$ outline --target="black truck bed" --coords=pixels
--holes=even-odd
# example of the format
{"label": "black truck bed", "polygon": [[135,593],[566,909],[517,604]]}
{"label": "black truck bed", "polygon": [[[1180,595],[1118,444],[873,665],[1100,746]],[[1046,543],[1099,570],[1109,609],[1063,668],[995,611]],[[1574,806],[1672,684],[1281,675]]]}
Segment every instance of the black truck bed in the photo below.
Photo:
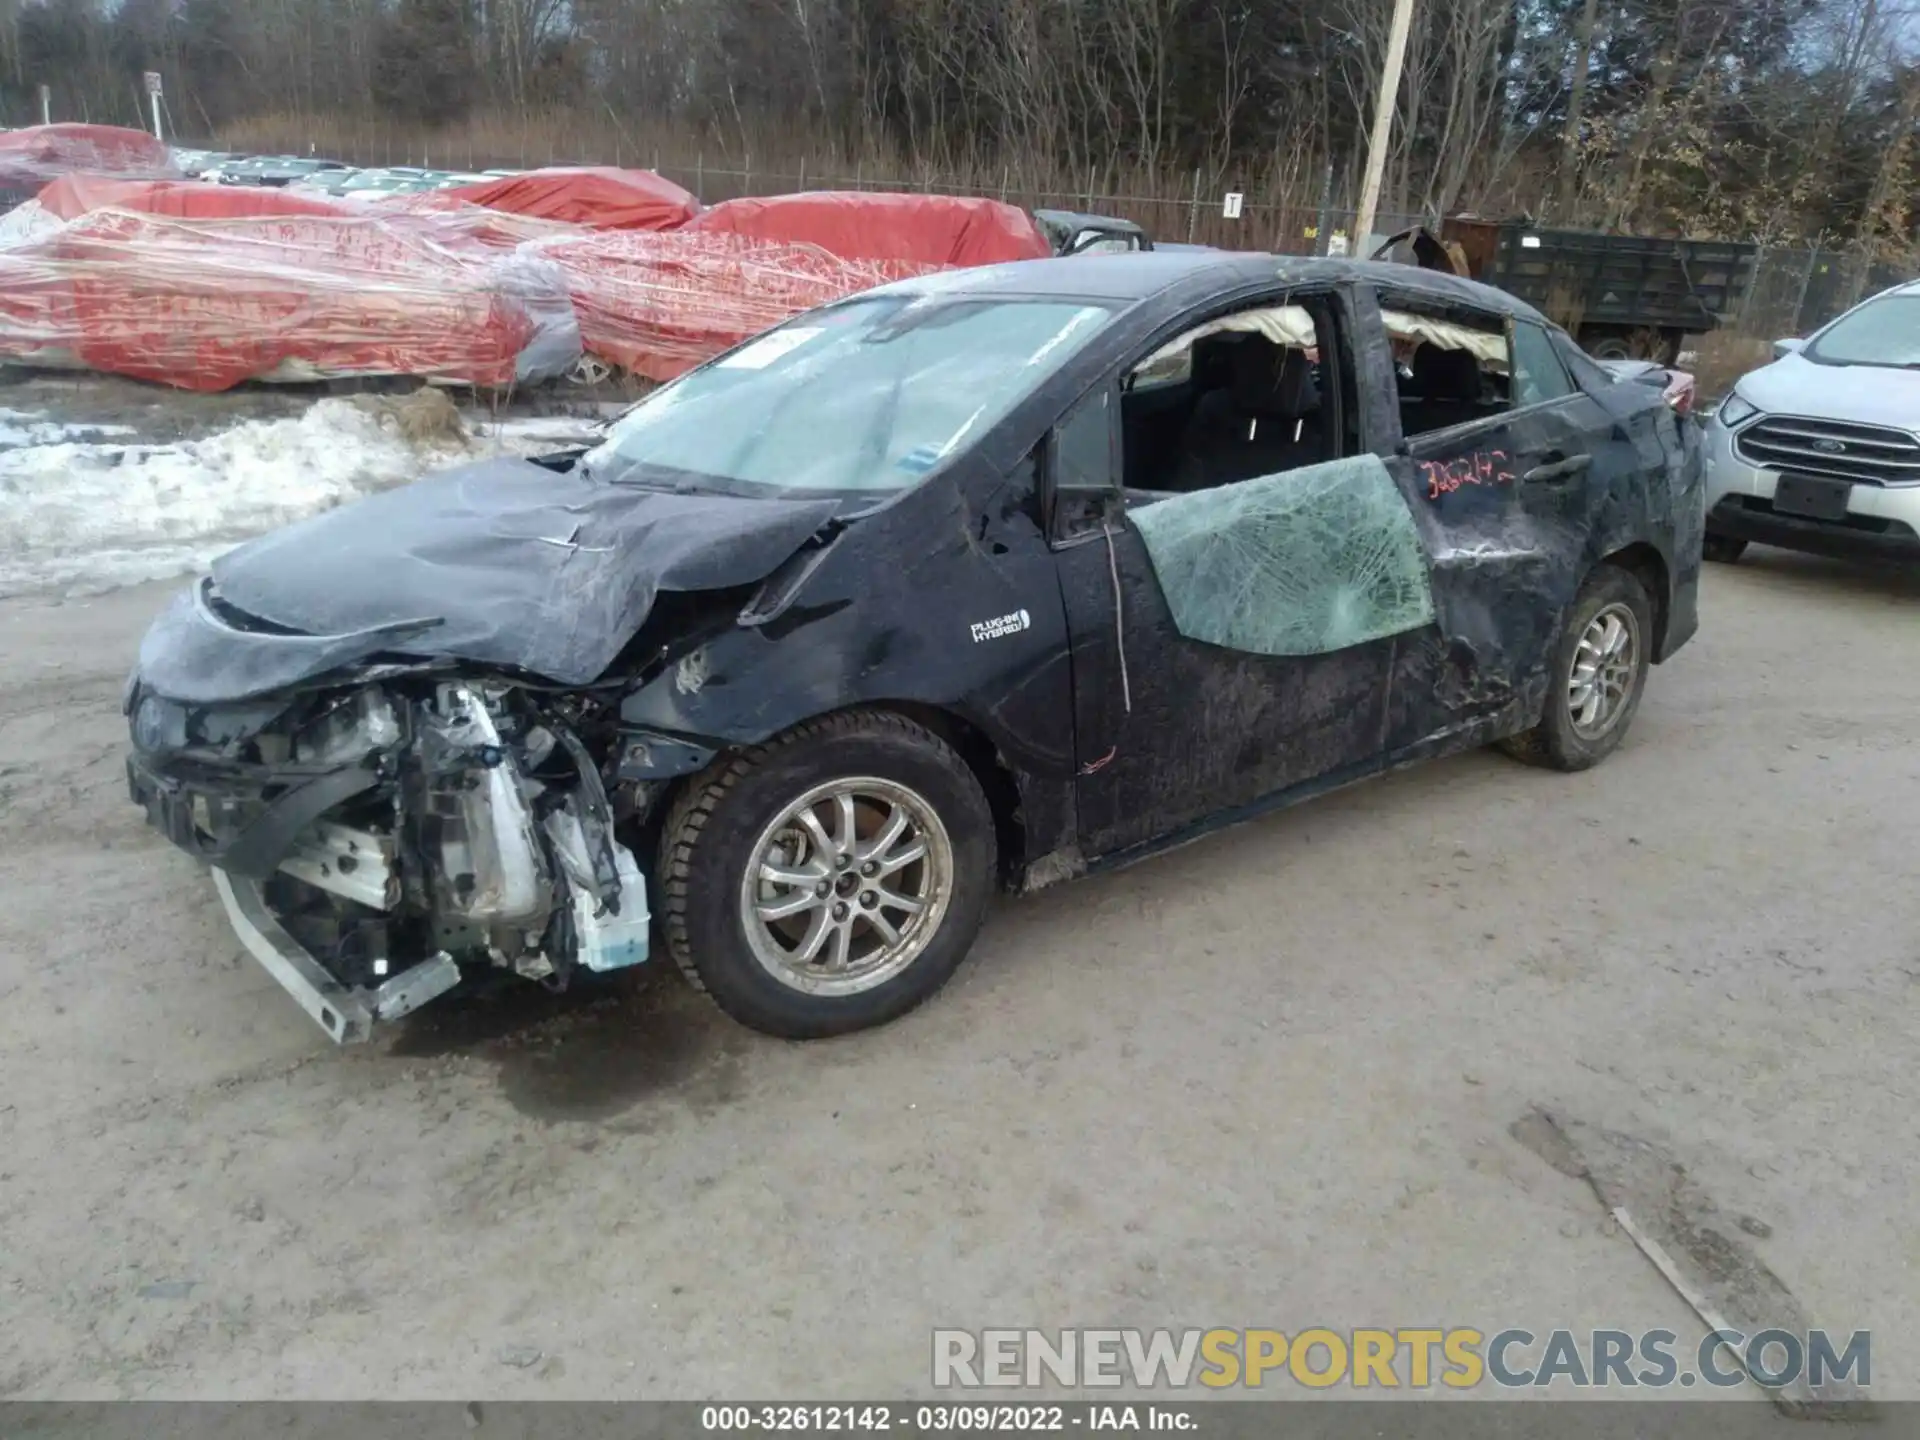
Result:
{"label": "black truck bed", "polygon": [[1444,224],[1443,237],[1461,247],[1473,276],[1528,301],[1594,349],[1670,361],[1684,336],[1713,330],[1720,316],[1736,311],[1752,280],[1758,248],[1745,243],[1683,240],[1537,228],[1522,221],[1493,222],[1452,218]]}

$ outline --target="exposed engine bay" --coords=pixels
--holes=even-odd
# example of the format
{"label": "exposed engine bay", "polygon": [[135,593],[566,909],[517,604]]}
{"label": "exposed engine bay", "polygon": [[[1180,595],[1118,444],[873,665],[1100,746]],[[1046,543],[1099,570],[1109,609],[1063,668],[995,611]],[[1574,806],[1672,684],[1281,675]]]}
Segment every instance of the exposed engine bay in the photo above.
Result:
{"label": "exposed engine bay", "polygon": [[131,683],[126,702],[136,749],[127,762],[133,796],[158,828],[214,866],[217,890],[242,941],[338,1042],[363,1040],[374,1022],[396,1018],[453,988],[465,974],[495,969],[562,989],[576,970],[612,971],[647,959],[649,918],[644,881],[633,853],[616,839],[614,806],[593,750],[605,753],[615,717],[593,692],[547,692],[497,678],[449,678],[443,670],[221,706],[184,705]]}
{"label": "exposed engine bay", "polygon": [[761,500],[600,483],[564,454],[539,463],[501,458],[434,475],[256,539],[218,558],[209,575],[175,597],[146,636],[124,701],[134,748],[128,763],[132,796],[169,840],[213,866],[215,887],[243,944],[337,1041],[350,1041],[478,976],[501,973],[561,989],[577,970],[614,971],[648,958],[647,879],[615,825],[640,821],[668,778],[697,771],[715,752],[620,719],[620,705],[737,617],[758,586],[835,514],[838,502]]}

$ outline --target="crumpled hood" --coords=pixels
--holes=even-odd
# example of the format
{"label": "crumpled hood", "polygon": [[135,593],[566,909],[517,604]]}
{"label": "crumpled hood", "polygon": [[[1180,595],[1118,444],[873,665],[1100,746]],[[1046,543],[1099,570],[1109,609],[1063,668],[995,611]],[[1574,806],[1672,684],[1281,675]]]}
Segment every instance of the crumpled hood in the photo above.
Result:
{"label": "crumpled hood", "polygon": [[1920,416],[1920,371],[1856,365],[1851,366],[1820,364],[1793,353],[1741,379],[1734,388],[1740,396],[1766,413],[1821,418],[1913,431]]}
{"label": "crumpled hood", "polygon": [[644,622],[659,592],[722,589],[764,578],[837,512],[839,503],[675,494],[588,479],[578,468],[561,474],[523,460],[501,458],[464,466],[349,504],[247,543],[214,562],[211,586],[220,603],[296,636],[232,629],[196,594],[183,595],[150,631],[141,651],[141,679],[161,693],[183,700],[209,702],[258,695],[377,651],[429,658],[443,655],[528,671],[564,685],[598,679]]}

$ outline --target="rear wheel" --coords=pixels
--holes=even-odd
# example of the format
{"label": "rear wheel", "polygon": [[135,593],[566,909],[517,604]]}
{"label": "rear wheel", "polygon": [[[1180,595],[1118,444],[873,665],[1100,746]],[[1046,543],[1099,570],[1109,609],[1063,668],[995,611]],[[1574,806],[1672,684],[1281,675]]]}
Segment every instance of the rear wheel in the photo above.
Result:
{"label": "rear wheel", "polygon": [[1629,360],[1637,358],[1631,337],[1627,332],[1607,332],[1592,335],[1583,341],[1583,347],[1595,360]]}
{"label": "rear wheel", "polygon": [[1684,341],[1684,332],[1663,330],[1653,327],[1588,331],[1582,341],[1582,347],[1596,360],[1644,360],[1670,368],[1676,364]]}
{"label": "rear wheel", "polygon": [[963,759],[932,731],[891,713],[853,713],[810,723],[773,742],[734,757],[692,786],[673,809],[662,837],[663,923],[670,952],[687,978],[742,1024],[785,1038],[817,1038],[866,1028],[895,1018],[937,991],[964,958],[982,922],[996,869],[994,820],[980,785]]}
{"label": "rear wheel", "polygon": [[1640,580],[1623,570],[1604,565],[1590,576],[1571,608],[1555,649],[1545,713],[1536,729],[1502,742],[1502,748],[1520,760],[1566,771],[1585,770],[1611,754],[1623,740],[1643,693],[1652,644],[1651,603]]}
{"label": "rear wheel", "polygon": [[1703,556],[1707,561],[1719,563],[1734,564],[1740,559],[1748,545],[1746,540],[1711,534],[1707,534],[1703,543]]}

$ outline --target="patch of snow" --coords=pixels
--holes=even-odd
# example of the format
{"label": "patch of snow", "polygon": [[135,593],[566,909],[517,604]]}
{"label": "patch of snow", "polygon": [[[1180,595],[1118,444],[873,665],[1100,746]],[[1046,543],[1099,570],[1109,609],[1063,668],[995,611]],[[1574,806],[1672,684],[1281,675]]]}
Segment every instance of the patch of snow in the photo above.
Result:
{"label": "patch of snow", "polygon": [[88,442],[133,434],[131,427],[112,425],[79,425],[50,420],[42,413],[24,412],[0,408],[0,452],[31,446],[40,446],[66,442]]}
{"label": "patch of snow", "polygon": [[10,413],[0,416],[0,596],[50,588],[81,594],[203,571],[217,555],[248,538],[371,493],[406,483],[424,473],[502,450],[524,449],[507,438],[411,444],[376,412],[349,399],[320,399],[299,418],[249,421],[199,440],[157,446],[78,437],[81,428]]}

